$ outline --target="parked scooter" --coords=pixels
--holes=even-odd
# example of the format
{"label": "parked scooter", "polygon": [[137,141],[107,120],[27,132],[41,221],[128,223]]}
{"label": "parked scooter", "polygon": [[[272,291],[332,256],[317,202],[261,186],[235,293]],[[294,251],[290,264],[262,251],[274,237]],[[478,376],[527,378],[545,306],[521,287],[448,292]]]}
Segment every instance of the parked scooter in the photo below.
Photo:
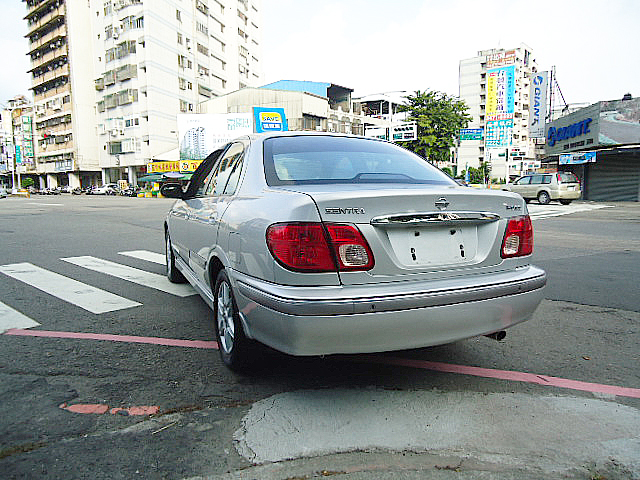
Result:
{"label": "parked scooter", "polygon": [[140,191],[142,189],[138,186],[129,186],[129,187],[120,191],[120,195],[132,197],[136,197]]}

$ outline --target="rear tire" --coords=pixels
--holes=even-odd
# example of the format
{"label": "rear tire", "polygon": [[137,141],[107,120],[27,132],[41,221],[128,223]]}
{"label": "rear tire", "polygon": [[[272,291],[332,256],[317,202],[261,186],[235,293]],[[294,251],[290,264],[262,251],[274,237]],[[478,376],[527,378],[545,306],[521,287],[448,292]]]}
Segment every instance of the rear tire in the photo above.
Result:
{"label": "rear tire", "polygon": [[538,201],[541,205],[545,205],[549,204],[551,199],[549,194],[545,191],[541,191],[538,195]]}
{"label": "rear tire", "polygon": [[214,294],[214,308],[213,313],[217,342],[220,355],[223,362],[229,369],[239,372],[244,370],[249,366],[251,357],[251,341],[246,338],[242,325],[230,282],[225,270],[221,270],[216,279]]}
{"label": "rear tire", "polygon": [[166,275],[170,282],[175,283],[186,283],[186,279],[182,273],[178,270],[175,264],[175,256],[171,244],[170,236],[168,230],[165,235],[166,259]]}
{"label": "rear tire", "polygon": [[571,200],[565,199],[561,199],[559,200],[562,205],[568,205],[573,201]]}

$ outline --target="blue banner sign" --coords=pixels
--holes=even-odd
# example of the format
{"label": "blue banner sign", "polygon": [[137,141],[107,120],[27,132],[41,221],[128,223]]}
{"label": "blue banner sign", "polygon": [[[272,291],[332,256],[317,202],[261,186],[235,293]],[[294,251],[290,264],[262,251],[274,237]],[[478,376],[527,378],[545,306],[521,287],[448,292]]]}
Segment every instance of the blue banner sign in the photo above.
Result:
{"label": "blue banner sign", "polygon": [[253,107],[255,123],[254,121],[256,133],[283,131],[288,131],[288,126],[284,110],[283,108],[273,108]]}
{"label": "blue banner sign", "polygon": [[572,165],[579,164],[592,163],[596,162],[596,151],[590,152],[573,153],[563,154],[559,155],[559,165]]}

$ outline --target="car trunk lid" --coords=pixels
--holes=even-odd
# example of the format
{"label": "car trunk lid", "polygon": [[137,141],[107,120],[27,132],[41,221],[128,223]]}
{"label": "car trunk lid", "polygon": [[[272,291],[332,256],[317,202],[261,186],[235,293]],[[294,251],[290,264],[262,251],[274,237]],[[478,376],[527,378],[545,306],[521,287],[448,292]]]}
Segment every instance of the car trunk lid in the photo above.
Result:
{"label": "car trunk lid", "polygon": [[471,270],[499,270],[501,262],[500,249],[506,218],[523,214],[527,208],[520,197],[512,193],[468,188],[416,185],[403,185],[401,189],[378,185],[358,185],[357,190],[351,185],[296,187],[312,197],[324,222],[356,224],[373,250],[375,266],[367,272],[340,272],[341,280],[343,284],[358,284],[383,281],[400,281],[425,278],[445,278],[467,273]]}

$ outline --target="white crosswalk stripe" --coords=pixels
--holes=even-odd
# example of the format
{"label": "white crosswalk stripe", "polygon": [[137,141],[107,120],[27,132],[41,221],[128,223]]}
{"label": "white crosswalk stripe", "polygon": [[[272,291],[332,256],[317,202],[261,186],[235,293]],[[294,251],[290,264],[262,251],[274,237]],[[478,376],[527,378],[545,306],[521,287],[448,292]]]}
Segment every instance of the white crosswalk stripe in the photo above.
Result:
{"label": "white crosswalk stripe", "polygon": [[531,219],[541,219],[554,217],[576,213],[604,208],[613,208],[613,205],[598,204],[578,203],[576,204],[565,205],[551,204],[547,205],[529,204],[528,208]]}
{"label": "white crosswalk stripe", "polygon": [[1,334],[11,329],[25,329],[34,327],[40,325],[40,324],[18,311],[1,302],[0,303],[0,334]]}
{"label": "white crosswalk stripe", "polygon": [[137,250],[133,251],[117,252],[121,255],[123,255],[138,259],[140,259],[162,265],[165,265],[166,263],[165,255],[154,252],[143,250]]}
{"label": "white crosswalk stripe", "polygon": [[61,260],[95,271],[106,274],[141,285],[181,297],[184,297],[196,294],[195,290],[188,284],[174,284],[169,281],[166,276],[153,273],[90,256],[81,256],[77,257],[62,258]]}
{"label": "white crosswalk stripe", "polygon": [[28,263],[17,263],[13,264],[0,266],[0,272],[56,297],[96,314],[114,311],[142,305],[139,303],[111,293]]}

